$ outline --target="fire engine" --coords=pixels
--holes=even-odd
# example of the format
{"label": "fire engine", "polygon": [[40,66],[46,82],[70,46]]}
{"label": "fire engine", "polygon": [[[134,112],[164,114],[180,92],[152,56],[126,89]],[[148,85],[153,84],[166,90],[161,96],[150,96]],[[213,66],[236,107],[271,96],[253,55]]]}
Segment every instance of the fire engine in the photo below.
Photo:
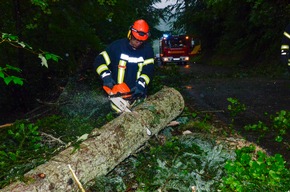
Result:
{"label": "fire engine", "polygon": [[201,49],[201,47],[200,40],[192,36],[186,35],[170,35],[164,34],[160,40],[159,43],[159,57],[161,64],[161,65],[165,65],[167,63],[171,63],[186,64],[190,59],[190,57],[194,56],[200,53]]}

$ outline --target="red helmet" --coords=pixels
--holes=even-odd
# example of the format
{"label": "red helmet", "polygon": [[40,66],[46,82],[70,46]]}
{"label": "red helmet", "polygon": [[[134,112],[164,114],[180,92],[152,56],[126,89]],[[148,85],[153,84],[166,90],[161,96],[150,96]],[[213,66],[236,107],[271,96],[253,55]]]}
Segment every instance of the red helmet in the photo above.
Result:
{"label": "red helmet", "polygon": [[150,34],[149,31],[149,26],[145,20],[139,19],[141,20],[136,20],[133,25],[132,27],[131,25],[131,32],[134,37],[138,40],[143,41],[147,40]]}

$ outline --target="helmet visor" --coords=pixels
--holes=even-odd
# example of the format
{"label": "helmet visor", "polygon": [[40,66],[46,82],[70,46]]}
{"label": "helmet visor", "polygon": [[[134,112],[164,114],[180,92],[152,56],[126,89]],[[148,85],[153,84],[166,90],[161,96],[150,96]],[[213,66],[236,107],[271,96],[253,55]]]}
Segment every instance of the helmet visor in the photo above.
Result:
{"label": "helmet visor", "polygon": [[131,28],[133,36],[138,40],[144,41],[148,39],[149,35],[149,33],[147,32],[139,31],[133,28]]}

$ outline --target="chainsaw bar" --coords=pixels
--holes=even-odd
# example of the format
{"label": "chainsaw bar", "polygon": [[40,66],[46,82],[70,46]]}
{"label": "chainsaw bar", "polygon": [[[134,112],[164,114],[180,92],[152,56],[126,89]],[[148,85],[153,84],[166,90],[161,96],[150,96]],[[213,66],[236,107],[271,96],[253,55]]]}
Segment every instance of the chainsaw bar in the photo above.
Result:
{"label": "chainsaw bar", "polygon": [[131,112],[130,107],[130,106],[129,102],[120,97],[113,97],[109,96],[109,100],[123,112]]}
{"label": "chainsaw bar", "polygon": [[[129,101],[125,100],[121,97],[113,97],[109,96],[109,100],[117,107],[123,112],[133,112],[130,109],[131,105],[130,105]],[[149,137],[150,135],[151,137],[152,133],[149,128],[146,127],[146,132]]]}

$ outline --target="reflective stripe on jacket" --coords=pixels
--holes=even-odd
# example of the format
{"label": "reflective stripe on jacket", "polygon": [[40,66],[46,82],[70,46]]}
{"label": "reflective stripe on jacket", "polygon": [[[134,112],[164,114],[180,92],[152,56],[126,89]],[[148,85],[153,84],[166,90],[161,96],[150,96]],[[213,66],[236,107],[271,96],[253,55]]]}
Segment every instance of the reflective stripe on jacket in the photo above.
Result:
{"label": "reflective stripe on jacket", "polygon": [[138,78],[141,77],[145,80],[147,86],[148,85],[153,75],[154,65],[154,55],[152,46],[147,43],[142,44],[138,49],[134,50],[129,43],[129,39],[126,38],[115,41],[96,57],[94,64],[95,70],[100,76],[104,71],[109,70],[112,72],[112,76],[116,83],[120,83],[125,82],[131,90],[134,87]]}

